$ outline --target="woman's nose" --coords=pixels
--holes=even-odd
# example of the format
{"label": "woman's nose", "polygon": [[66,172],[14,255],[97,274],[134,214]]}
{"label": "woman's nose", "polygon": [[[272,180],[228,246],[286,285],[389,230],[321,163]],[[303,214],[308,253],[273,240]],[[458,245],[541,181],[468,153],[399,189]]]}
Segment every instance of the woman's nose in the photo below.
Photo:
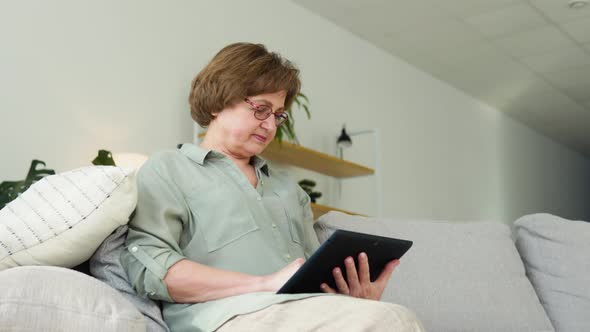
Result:
{"label": "woman's nose", "polygon": [[275,118],[273,114],[271,114],[268,118],[262,121],[262,124],[263,128],[270,130],[276,130],[276,125]]}

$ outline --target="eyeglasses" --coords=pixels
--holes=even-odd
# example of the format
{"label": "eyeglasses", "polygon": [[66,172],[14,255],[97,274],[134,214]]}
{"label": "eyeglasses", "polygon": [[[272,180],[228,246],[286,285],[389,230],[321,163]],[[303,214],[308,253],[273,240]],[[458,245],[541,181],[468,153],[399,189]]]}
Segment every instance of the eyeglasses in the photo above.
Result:
{"label": "eyeglasses", "polygon": [[272,114],[274,114],[275,122],[277,127],[283,124],[288,118],[288,114],[285,112],[279,112],[273,111],[271,107],[264,105],[259,105],[253,102],[249,99],[245,97],[244,101],[251,106],[254,113],[255,118],[259,120],[265,120]]}

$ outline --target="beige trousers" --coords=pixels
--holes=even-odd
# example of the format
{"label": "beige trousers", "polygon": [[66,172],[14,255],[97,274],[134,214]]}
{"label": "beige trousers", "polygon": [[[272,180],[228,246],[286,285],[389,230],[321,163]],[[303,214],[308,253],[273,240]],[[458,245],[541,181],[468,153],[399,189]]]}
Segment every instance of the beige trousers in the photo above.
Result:
{"label": "beige trousers", "polygon": [[400,305],[383,302],[359,299],[345,296],[318,296],[305,299],[276,304],[264,309],[250,314],[240,315],[228,321],[217,330],[222,332],[239,331],[275,332],[290,331],[334,331],[338,332],[353,331],[384,331],[407,332],[424,331],[422,325],[411,311]]}

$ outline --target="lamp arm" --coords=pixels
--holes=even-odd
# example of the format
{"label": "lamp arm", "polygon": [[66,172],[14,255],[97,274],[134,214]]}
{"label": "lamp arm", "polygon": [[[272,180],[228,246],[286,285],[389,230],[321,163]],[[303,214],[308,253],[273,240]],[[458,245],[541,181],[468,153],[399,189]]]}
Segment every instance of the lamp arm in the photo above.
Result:
{"label": "lamp arm", "polygon": [[[371,129],[361,130],[348,132],[348,136],[356,136],[366,134],[373,134],[374,142],[374,167],[375,173],[374,173],[377,211],[376,216],[381,218],[383,215],[383,193],[380,166],[381,163],[380,132],[379,128],[375,128]],[[342,158],[341,149],[339,149],[340,158]]]}
{"label": "lamp arm", "polygon": [[359,135],[372,133],[376,133],[379,131],[378,128],[373,128],[375,129],[369,129],[356,131],[348,132],[348,135],[351,136],[355,136]]}

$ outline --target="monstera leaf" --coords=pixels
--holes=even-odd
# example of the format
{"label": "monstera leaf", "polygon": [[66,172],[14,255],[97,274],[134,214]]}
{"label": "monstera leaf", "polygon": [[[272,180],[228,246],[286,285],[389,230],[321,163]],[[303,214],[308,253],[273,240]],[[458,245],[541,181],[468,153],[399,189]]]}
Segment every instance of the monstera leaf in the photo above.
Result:
{"label": "monstera leaf", "polygon": [[[39,164],[43,167],[46,166],[45,162],[38,160],[33,160],[29,169],[26,179],[19,181],[7,181],[0,183],[0,209],[13,200],[20,194],[27,190],[32,184],[45,176],[55,174],[55,170],[38,168]],[[115,163],[112,157],[112,152],[105,150],[99,150],[97,157],[91,162],[95,165],[110,166],[115,166]]]}
{"label": "monstera leaf", "polygon": [[38,160],[33,160],[31,164],[27,175],[25,180],[17,181],[8,181],[0,183],[0,209],[13,200],[21,193],[25,191],[35,182],[46,176],[55,174],[55,171],[50,169],[38,169],[38,165],[46,166],[45,162]]}

